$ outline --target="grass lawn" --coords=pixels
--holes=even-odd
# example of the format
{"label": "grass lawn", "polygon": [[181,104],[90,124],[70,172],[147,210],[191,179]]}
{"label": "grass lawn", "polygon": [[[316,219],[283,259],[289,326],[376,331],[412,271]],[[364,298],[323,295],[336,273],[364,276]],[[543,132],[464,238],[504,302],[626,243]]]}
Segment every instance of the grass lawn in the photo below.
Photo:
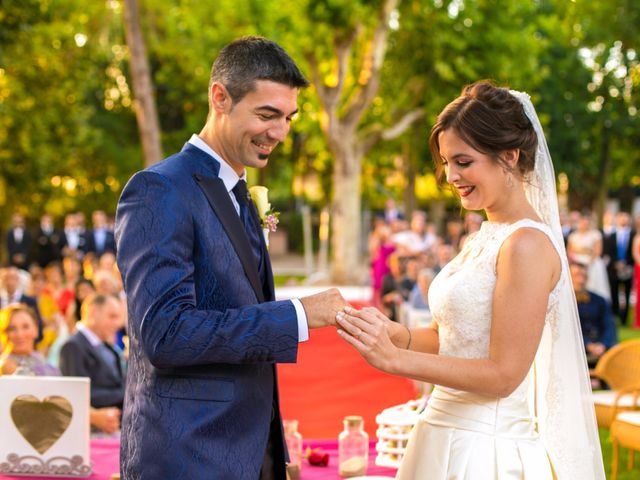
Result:
{"label": "grass lawn", "polygon": [[[621,448],[618,470],[618,480],[638,480],[640,477],[640,455],[636,451],[635,466],[634,470],[627,470],[627,460],[628,450]],[[599,432],[602,449],[604,466],[607,478],[610,478],[612,454],[612,445],[609,436],[609,430],[607,429],[600,428]]]}
{"label": "grass lawn", "polygon": [[[618,327],[618,334],[620,342],[627,340],[640,338],[640,329],[633,328],[627,327]],[[633,318],[633,312],[630,312],[630,322]]]}
{"label": "grass lawn", "polygon": [[[618,471],[618,480],[638,480],[640,477],[640,454],[636,454],[635,468],[631,471],[627,470],[627,461],[628,449],[621,449]],[[609,430],[600,428],[599,431],[605,469],[608,479],[611,471],[612,445],[609,436]],[[635,329],[627,327],[619,327],[618,331],[619,337],[619,341],[623,341],[633,339],[640,338],[640,329]],[[629,317],[631,321],[634,317],[631,311]]]}

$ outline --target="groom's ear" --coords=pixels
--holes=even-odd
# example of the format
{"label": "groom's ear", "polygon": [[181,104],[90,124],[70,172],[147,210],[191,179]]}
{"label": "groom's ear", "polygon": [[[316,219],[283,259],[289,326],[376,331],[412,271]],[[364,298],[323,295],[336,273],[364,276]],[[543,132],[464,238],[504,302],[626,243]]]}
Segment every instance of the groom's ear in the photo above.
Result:
{"label": "groom's ear", "polygon": [[222,83],[218,82],[214,82],[211,86],[210,93],[211,109],[217,113],[224,113],[230,111],[232,101],[229,93],[226,88]]}

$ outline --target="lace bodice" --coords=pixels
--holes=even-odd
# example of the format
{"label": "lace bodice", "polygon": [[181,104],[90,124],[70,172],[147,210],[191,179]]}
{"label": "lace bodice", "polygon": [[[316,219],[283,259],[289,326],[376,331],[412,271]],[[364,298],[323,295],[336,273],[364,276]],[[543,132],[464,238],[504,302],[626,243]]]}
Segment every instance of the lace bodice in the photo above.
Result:
{"label": "lace bodice", "polygon": [[[550,229],[544,224],[529,219],[525,219],[511,224],[503,224],[488,222],[483,223],[480,230],[466,241],[463,250],[444,267],[434,280],[429,291],[429,303],[433,316],[439,327],[440,355],[467,358],[488,358],[492,311],[492,303],[496,280],[496,262],[499,251],[506,238],[519,228],[534,228],[542,231],[549,237],[560,255],[561,250],[554,242]],[[548,313],[556,301],[559,288],[563,281],[567,281],[567,273],[564,268],[560,279],[550,295],[547,309]]]}

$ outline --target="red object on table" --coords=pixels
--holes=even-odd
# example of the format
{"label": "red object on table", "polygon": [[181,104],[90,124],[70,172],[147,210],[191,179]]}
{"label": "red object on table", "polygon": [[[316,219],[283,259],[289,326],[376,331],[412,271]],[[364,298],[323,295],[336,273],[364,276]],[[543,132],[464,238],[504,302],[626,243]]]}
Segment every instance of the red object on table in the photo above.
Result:
{"label": "red object on table", "polygon": [[[303,452],[308,446],[312,449],[319,448],[329,454],[329,463],[326,467],[310,465],[306,460],[303,460],[301,472],[301,480],[338,480],[342,478],[338,474],[338,445],[337,441],[331,440],[311,440],[303,442]],[[375,441],[370,441],[369,448],[369,456],[368,467],[366,475],[371,476],[385,476],[390,478],[394,478],[396,473],[396,469],[376,466],[375,461],[376,456]]]}
{"label": "red object on table", "polygon": [[52,478],[61,479],[71,479],[86,478],[86,480],[109,480],[112,474],[119,473],[120,439],[93,439],[91,442],[90,456],[92,463],[93,473],[88,477],[38,477],[12,476],[0,474],[0,480],[51,480]]}

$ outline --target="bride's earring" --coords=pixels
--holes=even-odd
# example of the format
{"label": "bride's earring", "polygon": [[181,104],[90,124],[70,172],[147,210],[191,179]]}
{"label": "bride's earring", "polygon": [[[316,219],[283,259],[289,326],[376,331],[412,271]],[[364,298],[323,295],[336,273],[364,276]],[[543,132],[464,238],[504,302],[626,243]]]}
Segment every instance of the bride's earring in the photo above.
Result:
{"label": "bride's earring", "polygon": [[509,189],[513,188],[514,184],[512,175],[511,173],[507,173],[506,184]]}

